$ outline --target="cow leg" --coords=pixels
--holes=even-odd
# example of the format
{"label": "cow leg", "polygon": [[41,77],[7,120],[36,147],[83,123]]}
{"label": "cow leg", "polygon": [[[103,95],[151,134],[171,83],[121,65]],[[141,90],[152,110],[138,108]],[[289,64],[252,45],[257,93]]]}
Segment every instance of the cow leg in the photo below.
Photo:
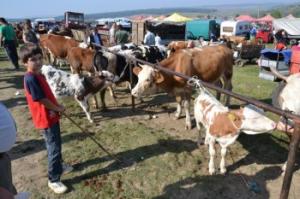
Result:
{"label": "cow leg", "polygon": [[[224,81],[224,89],[229,90],[227,91],[232,91],[233,86],[232,85],[231,78],[226,78],[225,76]],[[230,105],[230,96],[228,95],[226,95],[226,98],[225,105],[228,106]]]}
{"label": "cow leg", "polygon": [[209,164],[209,171],[210,175],[213,175],[215,172],[214,162],[215,152],[216,154],[215,150],[215,146],[214,148],[215,142],[215,140],[214,139],[210,139],[209,142],[209,153],[210,157]]}
{"label": "cow leg", "polygon": [[107,89],[108,89],[110,94],[114,101],[115,105],[118,105],[117,96],[115,94],[112,86],[108,86]]}
{"label": "cow leg", "polygon": [[107,109],[105,101],[105,97],[106,89],[104,89],[100,91],[100,97],[102,106],[101,104],[101,106],[102,110],[106,110]]}
{"label": "cow leg", "polygon": [[192,127],[191,123],[190,110],[190,99],[185,99],[184,102],[184,106],[186,117],[186,124],[185,128],[186,130],[190,130]]}
{"label": "cow leg", "polygon": [[[223,87],[222,81],[220,79],[216,81],[215,84],[217,86],[221,88]],[[216,97],[220,102],[221,94],[221,93],[217,91],[216,93]]]}
{"label": "cow leg", "polygon": [[195,116],[197,131],[198,129],[198,138],[197,143],[198,147],[199,147],[204,144],[203,139],[204,139],[201,133],[201,129],[202,125],[199,121],[198,122],[196,117]]}
{"label": "cow leg", "polygon": [[88,97],[86,97],[81,101],[79,100],[75,97],[76,100],[79,104],[85,113],[90,123],[91,123],[95,122],[93,121],[91,113],[89,111],[89,107],[87,101],[88,101]]}
{"label": "cow leg", "polygon": [[227,147],[223,146],[221,146],[221,155],[220,170],[221,174],[225,174],[226,173],[225,160],[227,149]]}
{"label": "cow leg", "polygon": [[96,95],[94,95],[93,98],[93,106],[95,109],[99,109],[98,103]]}
{"label": "cow leg", "polygon": [[181,96],[176,96],[177,108],[177,109],[175,113],[175,118],[176,120],[179,119],[181,114],[182,110],[181,104],[182,100]]}

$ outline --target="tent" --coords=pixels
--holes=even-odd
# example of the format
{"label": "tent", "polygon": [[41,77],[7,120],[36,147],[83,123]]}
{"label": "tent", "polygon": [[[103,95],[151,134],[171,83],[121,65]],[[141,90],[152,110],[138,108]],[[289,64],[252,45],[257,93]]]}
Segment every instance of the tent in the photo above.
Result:
{"label": "tent", "polygon": [[288,33],[290,39],[291,38],[299,38],[300,36],[300,19],[287,19],[281,18],[283,19],[276,19],[273,21],[273,25],[276,32],[277,31],[283,29]]}
{"label": "tent", "polygon": [[159,16],[153,19],[152,21],[162,21],[167,17],[163,15],[162,15],[160,16]]}
{"label": "tent", "polygon": [[241,15],[237,17],[234,19],[238,20],[251,22],[255,22],[257,19],[252,17],[249,15]]}
{"label": "tent", "polygon": [[181,23],[179,22],[185,22],[193,20],[191,19],[193,18],[189,18],[184,16],[177,13],[175,13],[171,15],[163,20],[165,22],[177,22]]}
{"label": "tent", "polygon": [[128,18],[135,21],[141,21],[152,20],[154,17],[150,15],[151,16],[145,15],[135,15]]}
{"label": "tent", "polygon": [[271,22],[275,19],[269,14],[265,16],[258,19],[257,20],[257,21],[264,22]]}
{"label": "tent", "polygon": [[286,16],[285,15],[284,19],[295,19],[295,17],[291,14],[290,14]]}

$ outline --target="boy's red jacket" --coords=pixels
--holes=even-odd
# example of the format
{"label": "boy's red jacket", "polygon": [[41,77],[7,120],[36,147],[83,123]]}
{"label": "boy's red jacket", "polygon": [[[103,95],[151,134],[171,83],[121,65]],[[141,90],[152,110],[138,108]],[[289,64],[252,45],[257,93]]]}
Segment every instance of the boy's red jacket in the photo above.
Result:
{"label": "boy's red jacket", "polygon": [[[48,110],[40,101],[34,101],[30,93],[26,87],[25,81],[24,84],[25,95],[28,103],[29,109],[32,115],[32,119],[35,127],[39,129],[43,129],[51,127],[51,126],[59,121],[59,114],[53,111]],[[57,105],[59,105],[58,104],[44,76],[40,74],[34,74],[30,73],[28,74],[34,75],[37,79],[40,85],[39,85],[43,91],[45,95],[45,97],[53,103]]]}

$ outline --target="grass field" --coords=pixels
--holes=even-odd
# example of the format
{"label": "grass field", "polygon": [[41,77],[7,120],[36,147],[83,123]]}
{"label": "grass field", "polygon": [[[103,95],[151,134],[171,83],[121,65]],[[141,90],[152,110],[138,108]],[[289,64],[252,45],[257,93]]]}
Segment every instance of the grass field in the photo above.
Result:
{"label": "grass field", "polygon": [[[174,107],[173,99],[162,94],[146,98],[144,103],[137,103],[137,111],[132,111],[130,105],[130,96],[121,88],[116,89],[119,100],[118,107],[114,104],[109,96],[107,96],[109,110],[105,112],[93,110],[93,113],[96,117],[96,124],[89,124],[78,104],[72,98],[61,101],[67,108],[67,112],[81,125],[93,132],[94,138],[121,159],[122,163],[117,162],[106,154],[91,140],[65,118],[61,120],[64,160],[74,165],[75,171],[62,177],[62,179],[71,190],[66,194],[58,197],[49,191],[46,185],[47,181],[46,156],[43,140],[38,131],[34,130],[22,90],[22,77],[24,71],[16,72],[9,69],[11,64],[3,59],[3,52],[0,51],[0,100],[8,106],[16,120],[18,125],[18,141],[11,151],[13,162],[13,173],[16,186],[19,191],[28,191],[32,193],[32,198],[131,198],[278,198],[282,180],[280,167],[287,157],[287,139],[284,134],[277,132],[255,136],[241,135],[237,142],[231,146],[227,158],[228,172],[225,176],[221,175],[209,176],[208,171],[208,149],[204,146],[198,148],[196,143],[197,133],[196,129],[189,131],[184,130],[184,118],[177,121],[172,119]],[[235,92],[269,103],[272,91],[276,84],[272,82],[259,79],[257,66],[247,65],[246,67],[240,68],[235,67],[233,84]],[[243,177],[248,183],[256,182],[260,190],[258,194],[251,192],[244,182]],[[300,190],[293,185],[290,198],[299,198]],[[294,178],[294,183],[297,187],[300,178],[298,170]],[[157,119],[149,119],[149,114],[156,115]],[[278,116],[269,113],[270,117],[277,120]],[[15,95],[15,91],[20,91],[22,95]],[[233,104],[240,104],[238,100],[233,100]],[[215,164],[219,164],[219,153]]]}

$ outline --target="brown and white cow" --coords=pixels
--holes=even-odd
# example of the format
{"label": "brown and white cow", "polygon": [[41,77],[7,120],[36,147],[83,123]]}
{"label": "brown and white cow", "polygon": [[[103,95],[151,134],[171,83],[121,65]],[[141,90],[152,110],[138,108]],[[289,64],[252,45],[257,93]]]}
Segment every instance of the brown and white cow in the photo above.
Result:
{"label": "brown and white cow", "polygon": [[[73,47],[68,50],[67,59],[68,63],[69,62],[72,73],[80,74],[84,71],[89,73],[90,76],[95,74],[102,70],[101,68],[96,68],[98,67],[94,65],[94,57],[96,53],[96,51],[91,49],[86,49],[79,47]],[[106,61],[109,67],[108,68],[112,74],[115,74],[115,72],[117,65],[117,59],[116,55],[113,54],[108,52],[104,52],[105,56],[109,59],[105,60]],[[113,91],[111,86],[108,87],[111,95],[116,103],[116,97]],[[102,109],[106,107],[105,102],[101,94]],[[99,108],[96,96],[94,99],[95,103],[95,107],[98,109]],[[105,88],[103,91],[104,92]]]}
{"label": "brown and white cow", "polygon": [[[51,34],[44,34],[40,36],[40,44],[45,53],[49,53],[51,57],[53,57],[55,63],[56,58],[57,59],[66,59],[68,52],[71,48],[76,47],[80,47],[85,48],[88,46],[84,43],[80,43],[77,41],[69,37]],[[48,61],[50,62],[50,57],[47,58],[49,59]]]}
{"label": "brown and white cow", "polygon": [[221,147],[221,154],[220,171],[223,175],[226,171],[225,164],[225,159],[227,147],[235,142],[241,132],[243,132],[247,134],[254,135],[271,131],[276,128],[276,123],[268,118],[264,116],[263,112],[256,107],[249,105],[243,108],[236,110],[231,110],[223,105],[210,93],[205,88],[200,86],[200,91],[199,96],[195,99],[194,114],[195,118],[197,127],[200,132],[201,126],[204,126],[206,131],[205,144],[209,145],[209,153],[210,157],[209,164],[209,172],[211,175],[215,173],[214,161],[215,153],[215,142],[219,143]]}
{"label": "brown and white cow", "polygon": [[[216,46],[214,47],[206,47],[202,49],[186,49],[178,51],[168,58],[160,62],[160,65],[165,68],[191,77],[196,75],[202,80],[208,82],[220,82],[221,77],[224,83],[224,88],[230,90],[232,89],[232,84],[231,82],[233,70],[233,62],[232,51],[228,48],[224,46]],[[166,91],[167,93],[175,95],[177,103],[177,110],[175,116],[176,120],[180,117],[181,111],[181,103],[183,102],[186,114],[186,128],[191,130],[190,110],[189,112],[191,93],[193,89],[186,87],[186,80],[177,76],[169,74],[163,71],[159,71],[147,65],[143,65],[140,67],[135,67],[134,72],[138,77],[138,82],[132,91],[132,96],[138,97],[148,92],[154,88],[160,88]],[[227,97],[226,104],[229,104],[229,97]]]}

